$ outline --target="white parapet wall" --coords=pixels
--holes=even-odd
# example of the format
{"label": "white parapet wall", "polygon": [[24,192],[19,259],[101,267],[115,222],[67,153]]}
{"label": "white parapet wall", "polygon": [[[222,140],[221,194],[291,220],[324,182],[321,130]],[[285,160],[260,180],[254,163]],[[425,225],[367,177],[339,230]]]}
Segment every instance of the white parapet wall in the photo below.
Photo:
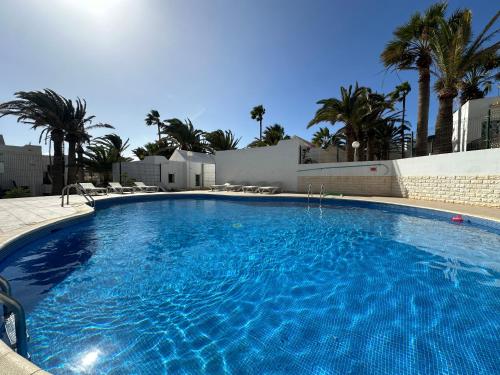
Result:
{"label": "white parapet wall", "polygon": [[456,203],[495,207],[500,207],[500,149],[482,150],[438,155],[393,161],[394,167],[394,179],[392,189],[392,195],[406,197],[414,199],[432,200]]}
{"label": "white parapet wall", "polygon": [[500,207],[500,148],[467,152],[445,154],[388,161],[316,164],[306,165],[300,165],[297,171],[298,179],[298,191],[305,192],[310,183],[316,191],[322,183],[328,192],[340,194],[407,197],[412,199],[433,200],[453,203],[468,204],[495,207]]}

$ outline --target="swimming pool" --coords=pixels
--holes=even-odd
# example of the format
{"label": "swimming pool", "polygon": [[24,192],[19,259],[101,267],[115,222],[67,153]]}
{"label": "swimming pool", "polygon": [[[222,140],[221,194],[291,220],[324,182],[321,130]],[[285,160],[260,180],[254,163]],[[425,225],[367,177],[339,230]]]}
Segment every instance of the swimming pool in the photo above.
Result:
{"label": "swimming pool", "polygon": [[33,362],[54,374],[80,373],[141,374],[179,373],[294,374],[492,374],[500,372],[500,235],[497,229],[464,224],[458,225],[420,211],[388,206],[346,203],[321,207],[294,202],[199,199],[192,197],[110,205],[98,210],[94,216],[27,244],[0,264],[0,273],[11,281],[15,294],[26,307],[31,338],[30,347]]}

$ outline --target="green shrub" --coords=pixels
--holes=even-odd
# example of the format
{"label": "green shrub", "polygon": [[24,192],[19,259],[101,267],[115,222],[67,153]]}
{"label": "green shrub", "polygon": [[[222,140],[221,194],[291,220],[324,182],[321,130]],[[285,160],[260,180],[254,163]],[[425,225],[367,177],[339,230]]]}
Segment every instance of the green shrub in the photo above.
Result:
{"label": "green shrub", "polygon": [[27,197],[31,196],[30,190],[28,188],[20,187],[15,187],[5,192],[3,199],[4,198],[16,198]]}

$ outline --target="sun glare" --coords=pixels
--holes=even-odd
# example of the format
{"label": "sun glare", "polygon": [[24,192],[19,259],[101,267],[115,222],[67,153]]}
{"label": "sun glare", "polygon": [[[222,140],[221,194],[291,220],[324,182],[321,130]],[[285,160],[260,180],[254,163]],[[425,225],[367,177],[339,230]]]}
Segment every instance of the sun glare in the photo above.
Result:
{"label": "sun glare", "polygon": [[95,16],[100,17],[107,16],[113,13],[113,12],[122,0],[70,0],[67,2],[83,11],[86,11],[91,14]]}

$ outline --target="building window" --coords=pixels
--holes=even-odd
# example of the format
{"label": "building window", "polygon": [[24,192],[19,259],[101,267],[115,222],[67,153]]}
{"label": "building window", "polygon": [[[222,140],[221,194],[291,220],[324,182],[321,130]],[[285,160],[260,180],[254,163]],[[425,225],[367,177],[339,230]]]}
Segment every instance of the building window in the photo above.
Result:
{"label": "building window", "polygon": [[195,185],[196,187],[200,187],[201,185],[201,176],[200,174],[196,174],[195,177]]}
{"label": "building window", "polygon": [[175,174],[168,174],[168,183],[175,183]]}

